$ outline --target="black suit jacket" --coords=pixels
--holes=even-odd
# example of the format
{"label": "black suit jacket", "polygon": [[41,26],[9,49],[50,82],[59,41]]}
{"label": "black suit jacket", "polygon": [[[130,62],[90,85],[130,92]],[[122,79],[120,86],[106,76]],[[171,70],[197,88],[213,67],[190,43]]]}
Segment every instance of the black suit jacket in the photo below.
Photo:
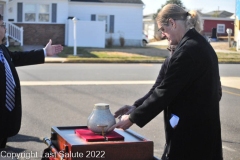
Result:
{"label": "black suit jacket", "polygon": [[162,83],[154,90],[153,94],[140,105],[134,112],[130,114],[130,120],[142,127],[150,121],[162,111],[168,107],[171,112],[180,118],[179,122],[176,128],[171,131],[168,136],[171,142],[169,156],[170,160],[218,160],[222,159],[222,153],[221,132],[219,110],[219,83],[220,79],[218,65],[218,60],[215,52],[211,46],[195,29],[191,29],[186,33],[177,47],[169,63],[168,69]]}
{"label": "black suit jacket", "polygon": [[6,79],[4,67],[2,63],[0,63],[0,80],[1,78],[0,85],[0,131],[1,129],[0,136],[1,138],[5,137],[9,137],[15,135],[19,132],[21,124],[21,94],[20,83],[18,75],[15,67],[20,66],[44,63],[44,54],[43,49],[24,52],[12,52],[7,49],[4,45],[0,45],[0,49],[2,49],[4,56],[7,61],[12,72],[13,77],[16,84],[15,95],[15,107],[11,112],[5,107],[6,97]]}

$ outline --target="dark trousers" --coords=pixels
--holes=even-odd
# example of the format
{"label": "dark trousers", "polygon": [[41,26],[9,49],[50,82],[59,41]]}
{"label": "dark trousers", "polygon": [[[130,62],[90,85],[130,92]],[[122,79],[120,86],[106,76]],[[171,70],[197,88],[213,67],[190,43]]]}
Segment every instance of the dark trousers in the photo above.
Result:
{"label": "dark trousers", "polygon": [[0,136],[0,149],[2,149],[6,147],[7,139],[8,138],[1,138]]}

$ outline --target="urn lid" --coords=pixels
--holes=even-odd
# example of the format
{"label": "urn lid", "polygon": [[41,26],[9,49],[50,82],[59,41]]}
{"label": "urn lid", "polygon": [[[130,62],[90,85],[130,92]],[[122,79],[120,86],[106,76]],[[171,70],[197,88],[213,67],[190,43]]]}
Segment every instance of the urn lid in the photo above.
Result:
{"label": "urn lid", "polygon": [[94,105],[94,109],[109,109],[109,104],[103,103],[98,103]]}

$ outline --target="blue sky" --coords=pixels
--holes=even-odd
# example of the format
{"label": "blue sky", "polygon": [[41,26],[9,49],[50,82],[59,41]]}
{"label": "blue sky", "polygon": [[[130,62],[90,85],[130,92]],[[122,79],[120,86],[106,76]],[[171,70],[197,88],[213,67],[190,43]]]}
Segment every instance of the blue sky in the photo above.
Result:
{"label": "blue sky", "polygon": [[[188,10],[192,10],[201,9],[203,13],[209,12],[215,10],[225,10],[230,12],[235,13],[235,4],[236,0],[181,0],[183,4]],[[145,7],[143,11],[144,15],[147,14],[156,13],[157,11],[157,9],[161,8],[161,5],[166,3],[166,0],[142,0],[145,5]]]}

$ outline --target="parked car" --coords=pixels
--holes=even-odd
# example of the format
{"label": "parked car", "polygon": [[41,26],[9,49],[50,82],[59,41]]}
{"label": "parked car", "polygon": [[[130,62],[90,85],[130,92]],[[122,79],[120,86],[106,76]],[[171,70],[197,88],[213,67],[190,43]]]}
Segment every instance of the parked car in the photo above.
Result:
{"label": "parked car", "polygon": [[148,37],[149,36],[143,33],[142,34],[142,45],[144,48],[147,44],[148,43],[149,43]]}

